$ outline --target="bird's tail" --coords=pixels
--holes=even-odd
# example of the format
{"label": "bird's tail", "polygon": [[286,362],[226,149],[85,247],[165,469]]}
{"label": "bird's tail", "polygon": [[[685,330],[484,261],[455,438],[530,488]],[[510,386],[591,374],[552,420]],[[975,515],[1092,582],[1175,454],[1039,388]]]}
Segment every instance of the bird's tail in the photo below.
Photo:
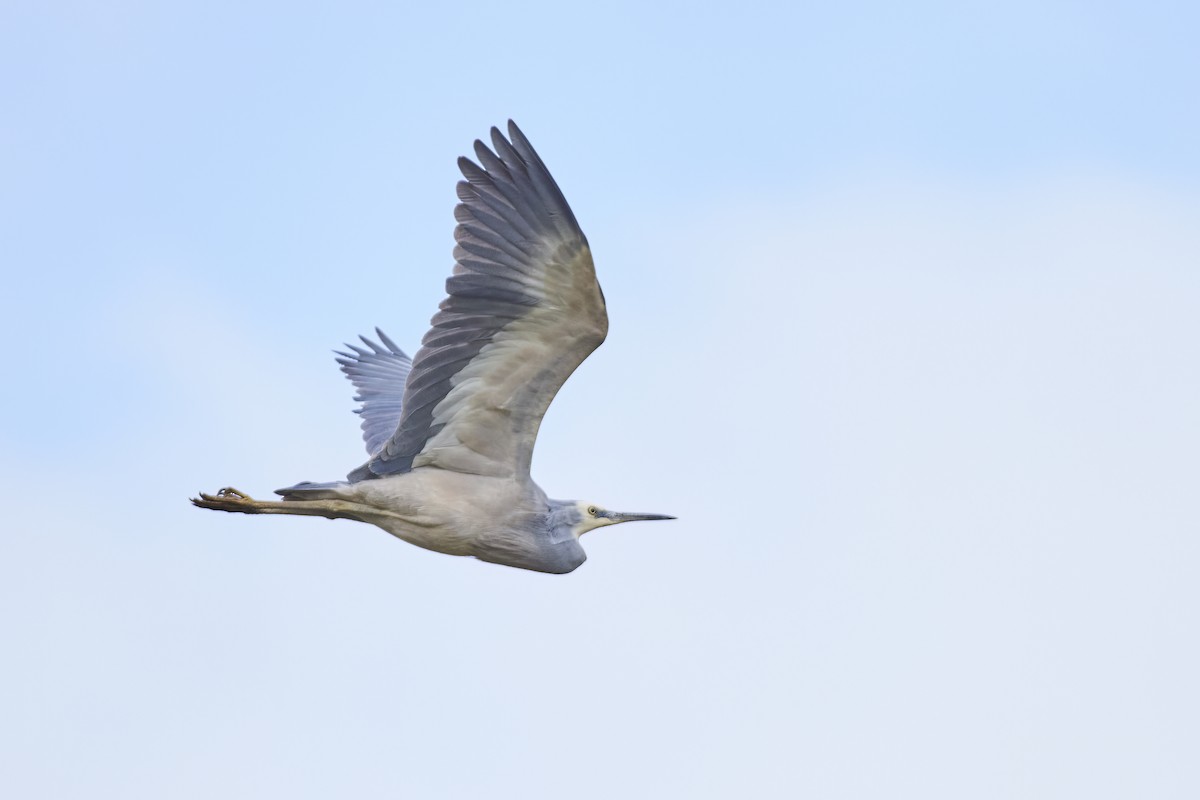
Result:
{"label": "bird's tail", "polygon": [[318,483],[305,481],[292,486],[276,490],[275,493],[282,496],[285,501],[296,500],[344,499],[344,494],[339,490],[343,487],[349,486],[349,482],[341,481]]}

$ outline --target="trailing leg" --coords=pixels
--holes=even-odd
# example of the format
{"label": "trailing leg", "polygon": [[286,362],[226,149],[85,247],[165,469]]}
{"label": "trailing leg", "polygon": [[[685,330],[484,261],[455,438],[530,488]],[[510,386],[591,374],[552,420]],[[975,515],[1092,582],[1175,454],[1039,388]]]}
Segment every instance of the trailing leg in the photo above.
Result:
{"label": "trailing leg", "polygon": [[352,504],[343,500],[330,498],[276,501],[259,501],[233,488],[225,487],[212,496],[201,492],[199,498],[190,499],[198,507],[229,512],[252,514],[280,514],[322,516],[331,519],[343,518],[358,519],[352,512]]}

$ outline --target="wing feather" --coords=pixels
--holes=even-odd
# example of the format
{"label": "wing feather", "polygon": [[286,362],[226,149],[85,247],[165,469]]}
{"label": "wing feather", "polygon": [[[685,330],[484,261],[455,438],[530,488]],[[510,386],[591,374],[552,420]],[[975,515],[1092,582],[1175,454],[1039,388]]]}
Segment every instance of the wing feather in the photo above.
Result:
{"label": "wing feather", "polygon": [[458,163],[465,180],[457,184],[455,268],[447,283],[447,293],[413,361],[404,391],[402,414],[393,433],[367,463],[350,474],[351,480],[363,480],[429,466],[469,473],[504,476],[527,475],[540,422],[555,394],[574,370],[606,337],[608,320],[587,241],[558,186],[522,132],[510,120],[507,139],[496,127],[491,130],[492,150],[479,140],[474,144],[478,164],[462,157]]}
{"label": "wing feather", "polygon": [[354,411],[362,416],[361,427],[368,454],[374,456],[394,433],[402,415],[404,386],[410,372],[412,361],[386,334],[376,327],[376,333],[382,343],[377,343],[364,336],[359,336],[366,348],[351,344],[345,346],[352,352],[335,351],[341,369],[358,391],[354,399],[363,405]]}

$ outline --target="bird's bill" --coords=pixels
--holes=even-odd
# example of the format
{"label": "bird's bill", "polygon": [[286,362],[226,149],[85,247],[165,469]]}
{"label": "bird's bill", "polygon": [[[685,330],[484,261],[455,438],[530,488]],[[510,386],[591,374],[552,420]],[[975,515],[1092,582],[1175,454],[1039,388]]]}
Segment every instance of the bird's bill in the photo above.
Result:
{"label": "bird's bill", "polygon": [[628,512],[610,512],[604,514],[615,523],[634,521],[667,520],[677,519],[676,517],[668,515]]}

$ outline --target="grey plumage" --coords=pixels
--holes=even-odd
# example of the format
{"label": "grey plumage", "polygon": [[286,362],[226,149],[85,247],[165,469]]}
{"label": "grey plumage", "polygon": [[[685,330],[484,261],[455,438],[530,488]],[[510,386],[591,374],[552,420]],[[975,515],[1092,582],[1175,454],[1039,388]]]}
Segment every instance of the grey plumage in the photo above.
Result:
{"label": "grey plumage", "polygon": [[382,343],[378,344],[364,336],[359,336],[369,350],[350,344],[345,345],[353,352],[336,351],[341,369],[359,391],[353,399],[363,405],[354,411],[364,417],[361,426],[368,455],[374,455],[395,431],[401,416],[404,387],[411,369],[412,360],[377,327],[376,333]]}
{"label": "grey plumage", "polygon": [[[404,393],[404,412],[396,432],[368,462],[348,476],[352,481],[409,471],[430,440],[439,435],[450,420],[436,420],[434,410],[452,388],[454,376],[491,344],[496,335],[547,301],[547,272],[577,269],[586,279],[579,294],[592,290],[593,297],[583,297],[590,327],[558,373],[538,387],[541,394],[531,398],[538,422],[556,391],[579,363],[602,342],[607,330],[607,314],[595,278],[586,239],[556,184],[519,129],[510,123],[511,144],[494,128],[491,137],[496,154],[478,140],[474,150],[485,168],[461,157],[458,162],[466,181],[459,183],[454,274],[447,280],[447,297],[414,359],[414,374]],[[530,453],[537,427],[524,431]],[[505,369],[504,359],[497,359],[494,369]]]}
{"label": "grey plumage", "polygon": [[608,323],[604,297],[596,280],[588,242],[554,179],[521,131],[510,120],[507,139],[496,127],[491,132],[492,149],[476,140],[477,164],[463,157],[458,162],[465,180],[458,183],[453,273],[446,283],[447,294],[412,360],[377,327],[378,343],[368,338],[337,353],[337,362],[355,387],[369,459],[343,482],[298,484],[278,491],[284,502],[259,502],[231,489],[192,501],[203,507],[248,513],[306,514],[366,521],[427,549],[546,572],[570,572],[585,560],[578,536],[593,528],[639,519],[670,519],[664,515],[612,513],[588,503],[550,500],[528,476],[533,447],[543,415],[562,384],[607,335]]}

